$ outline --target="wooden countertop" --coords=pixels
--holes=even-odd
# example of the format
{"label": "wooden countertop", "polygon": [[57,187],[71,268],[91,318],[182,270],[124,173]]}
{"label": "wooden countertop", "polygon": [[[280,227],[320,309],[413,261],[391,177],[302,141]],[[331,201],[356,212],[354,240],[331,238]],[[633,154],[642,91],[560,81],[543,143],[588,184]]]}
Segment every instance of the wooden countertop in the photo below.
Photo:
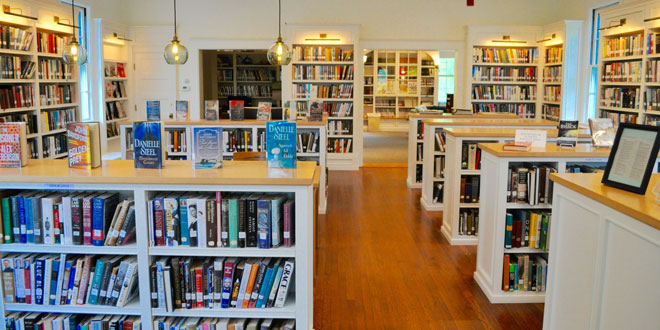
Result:
{"label": "wooden countertop", "polygon": [[[515,133],[518,128],[498,128],[480,127],[472,128],[451,127],[443,129],[446,134],[458,137],[515,137]],[[536,130],[543,130],[547,132],[547,138],[556,138],[558,134],[558,129],[536,128],[525,127],[519,129]],[[588,130],[580,130],[578,137],[581,138],[589,138],[591,137]]]}
{"label": "wooden countertop", "polygon": [[585,158],[583,157],[608,158],[611,150],[611,148],[596,148],[592,144],[578,143],[575,149],[571,149],[561,148],[555,144],[551,143],[546,144],[545,150],[541,149],[533,149],[527,152],[515,151],[507,151],[503,150],[504,143],[479,143],[479,147],[482,151],[487,152],[497,157],[562,157],[567,158],[576,157]]}
{"label": "wooden countertop", "polygon": [[162,184],[185,185],[313,185],[317,164],[312,161],[297,161],[297,169],[267,168],[265,161],[224,161],[222,169],[212,170],[194,170],[191,161],[178,160],[174,161],[165,161],[164,169],[136,169],[132,160],[113,160],[103,161],[103,166],[89,170],[68,168],[67,159],[32,159],[27,166],[20,168],[0,168],[0,182],[13,183],[43,183],[66,184],[149,184],[158,185]]}
{"label": "wooden countertop", "polygon": [[[259,120],[251,120],[233,121],[226,119],[221,119],[216,121],[204,120],[175,121],[171,120],[163,120],[161,122],[168,126],[177,126],[200,125],[202,126],[207,125],[234,126],[261,126],[265,127],[267,121]],[[295,120],[297,126],[314,127],[322,127],[327,125],[328,116],[324,114],[322,122],[310,122],[306,120]],[[139,120],[132,119],[128,119],[125,121],[121,121],[122,125],[132,125],[132,123]]]}
{"label": "wooden countertop", "polygon": [[422,120],[424,124],[443,126],[469,126],[473,125],[486,126],[497,126],[501,125],[516,126],[526,126],[531,127],[536,126],[548,128],[555,128],[559,125],[557,122],[546,120],[533,120],[516,118],[518,120],[511,120],[515,118],[505,119],[503,118],[493,119],[492,117],[478,116],[461,118],[456,119],[450,118],[428,119],[424,119]]}
{"label": "wooden countertop", "polygon": [[439,113],[412,113],[408,116],[411,117],[432,118],[444,118],[449,119],[456,118],[454,119],[464,118],[487,119],[520,119],[520,117],[514,114],[510,113],[487,113],[465,114]]}
{"label": "wooden countertop", "polygon": [[558,174],[554,173],[549,177],[554,182],[577,192],[585,196],[595,200],[629,216],[660,230],[660,202],[656,201],[652,190],[655,185],[660,179],[660,174],[652,174],[647,191],[645,195],[640,195],[619,189],[606,186],[601,183],[603,173],[566,173]]}

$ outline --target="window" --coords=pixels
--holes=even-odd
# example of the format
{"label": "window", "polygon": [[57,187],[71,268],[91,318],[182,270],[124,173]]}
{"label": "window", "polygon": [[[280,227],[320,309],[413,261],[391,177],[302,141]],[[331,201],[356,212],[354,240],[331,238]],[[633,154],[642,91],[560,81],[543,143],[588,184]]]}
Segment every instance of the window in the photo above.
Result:
{"label": "window", "polygon": [[[92,112],[91,102],[89,73],[91,57],[90,51],[89,32],[87,28],[87,15],[86,8],[81,6],[75,5],[76,12],[75,25],[81,27],[75,31],[77,39],[87,52],[87,63],[79,66],[79,75],[80,73],[79,82],[80,90],[79,90],[82,121],[97,120]],[[70,8],[71,2],[61,1]]]}
{"label": "window", "polygon": [[598,68],[599,52],[600,32],[599,30],[601,21],[600,10],[616,4],[616,2],[611,4],[594,9],[592,15],[591,47],[590,52],[589,79],[586,119],[583,114],[585,120],[589,118],[595,118],[599,115],[596,112],[597,108],[598,92]]}
{"label": "window", "polygon": [[447,94],[454,94],[454,88],[455,60],[452,56],[451,58],[439,58],[438,67],[438,103],[441,105],[445,105],[447,100]]}

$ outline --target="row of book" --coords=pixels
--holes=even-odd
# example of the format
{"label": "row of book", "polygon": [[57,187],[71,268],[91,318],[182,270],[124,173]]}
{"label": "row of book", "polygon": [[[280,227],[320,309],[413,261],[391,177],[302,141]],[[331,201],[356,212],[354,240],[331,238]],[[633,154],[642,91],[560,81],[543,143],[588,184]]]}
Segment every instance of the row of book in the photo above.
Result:
{"label": "row of book", "polygon": [[120,133],[120,128],[117,122],[112,122],[110,123],[106,123],[106,133],[108,138],[114,137],[119,135]]}
{"label": "row of book", "polygon": [[123,307],[137,295],[137,258],[133,256],[111,256],[99,257],[91,255],[44,254],[40,255],[10,254],[2,257],[2,277],[4,298],[6,303],[21,303],[35,305],[98,305]]}
{"label": "row of book", "polygon": [[238,85],[236,88],[236,92],[235,96],[261,97],[272,97],[272,89],[270,85],[260,84],[256,84],[254,85]]}
{"label": "row of book", "polygon": [[472,90],[472,100],[507,100],[516,101],[529,100],[531,101],[536,100],[537,94],[537,90],[536,86],[518,86],[496,85],[491,86],[483,85],[473,85]]}
{"label": "row of book", "polygon": [[[297,153],[315,153],[319,152],[319,131],[309,131],[305,132],[297,132]],[[260,139],[265,145],[265,136]],[[262,150],[266,150],[264,145]],[[266,131],[263,131],[264,136]]]}
{"label": "row of book", "polygon": [[172,317],[156,317],[153,322],[153,329],[187,329],[230,330],[291,330],[295,329],[295,320],[275,319],[269,318],[269,319],[223,318]]}
{"label": "row of book", "polygon": [[647,61],[646,66],[646,71],[645,76],[646,82],[660,82],[660,60],[654,59],[655,60],[651,60]]}
{"label": "row of book", "polygon": [[552,196],[553,186],[550,177],[550,173],[557,173],[556,169],[547,165],[537,165],[527,164],[527,165],[512,167],[508,169],[507,194],[507,203],[519,203],[532,205],[536,205],[546,203],[552,203]]}
{"label": "row of book", "polygon": [[561,100],[561,86],[545,86],[543,87],[544,91],[543,97],[544,101],[553,102],[560,102]]}
{"label": "row of book", "polygon": [[67,128],[67,124],[73,122],[77,121],[76,111],[76,108],[67,109],[47,111],[41,111],[42,119],[42,128],[45,132]]}
{"label": "row of book", "polygon": [[637,87],[605,87],[601,89],[601,94],[600,101],[602,106],[613,107],[617,107],[631,109],[640,109],[642,101],[640,95],[641,88]]}
{"label": "row of book", "polygon": [[545,49],[545,63],[561,63],[563,60],[563,47],[550,47]]}
{"label": "row of book", "polygon": [[[444,187],[444,183],[442,182],[434,182],[433,185],[433,203],[443,203],[444,192],[443,191]],[[422,169],[420,168],[419,180],[416,182],[422,182],[421,173]]]}
{"label": "row of book", "polygon": [[603,40],[603,58],[632,56],[643,55],[644,51],[644,38],[642,34],[640,34],[621,36],[609,38]]}
{"label": "row of book", "polygon": [[437,129],[435,135],[435,146],[434,150],[440,152],[445,152],[446,148],[446,133],[441,129]]}
{"label": "row of book", "polygon": [[461,163],[461,169],[466,170],[481,170],[481,150],[478,146],[478,142],[465,142],[462,144]]}
{"label": "row of book", "polygon": [[352,153],[352,138],[328,138],[328,146],[327,153]]}
{"label": "row of book", "polygon": [[353,94],[353,84],[337,84],[321,85],[321,86],[313,84],[296,84],[293,93],[293,98],[344,98],[348,99],[352,98]]}
{"label": "row of book", "polygon": [[35,62],[27,60],[23,60],[21,57],[17,56],[2,55],[0,58],[0,78],[5,79],[32,79],[36,66]]}
{"label": "row of book", "polygon": [[503,265],[502,290],[508,292],[522,291],[533,292],[545,292],[547,279],[547,261],[544,256],[540,255],[504,254]]}
{"label": "row of book", "polygon": [[660,126],[660,116],[654,115],[646,115],[644,118],[644,123],[645,125],[656,126]]}
{"label": "row of book", "polygon": [[328,65],[308,65],[304,66],[294,66],[292,73],[292,79],[295,80],[353,80],[354,72],[354,67],[351,65],[336,65],[332,66]]}
{"label": "row of book", "polygon": [[328,122],[327,129],[328,135],[353,135],[353,122],[346,120],[337,120]]}
{"label": "row of book", "polygon": [[552,67],[547,67],[543,68],[543,82],[550,83],[560,83],[562,80],[562,73],[563,71],[561,66],[550,66]]}
{"label": "row of book", "polygon": [[233,82],[233,69],[219,69],[218,72],[218,81],[221,82]]}
{"label": "row of book", "polygon": [[434,178],[437,179],[443,179],[444,177],[445,161],[445,157],[442,155],[436,155],[438,156],[434,156]]}
{"label": "row of book", "polygon": [[169,129],[165,131],[166,147],[166,151],[170,153],[174,153],[187,152],[187,135],[185,130],[171,130]]}
{"label": "row of book", "polygon": [[71,64],[65,64],[61,59],[41,58],[39,60],[39,79],[45,80],[60,79],[72,79],[72,69],[73,69]]}
{"label": "row of book", "polygon": [[285,305],[293,277],[295,265],[293,259],[275,258],[217,258],[163,257],[150,266],[151,292],[151,308],[160,308],[170,312],[176,309],[196,309],[200,308],[213,309],[240,308],[281,308]]}
{"label": "row of book", "polygon": [[530,119],[535,118],[535,104],[520,104],[484,103],[472,103],[471,107],[474,113],[513,113],[523,118]]}
{"label": "row of book", "polygon": [[67,104],[73,102],[73,97],[71,85],[68,84],[64,85],[39,85],[40,95],[40,105],[46,105]]}
{"label": "row of book", "polygon": [[128,96],[126,90],[124,81],[107,81],[105,85],[105,97],[108,98],[123,98]]}
{"label": "row of book", "polygon": [[601,165],[592,164],[588,165],[584,164],[568,164],[566,167],[566,172],[569,173],[603,173],[605,169],[605,166],[601,164]]}
{"label": "row of book", "polygon": [[459,218],[457,230],[458,234],[464,236],[477,236],[479,227],[479,208],[463,208],[459,210]]}
{"label": "row of book", "polygon": [[118,62],[106,62],[104,66],[104,76],[108,78],[125,78],[126,76],[124,63]]}
{"label": "row of book", "polygon": [[142,327],[140,317],[136,316],[108,315],[61,314],[39,313],[40,312],[26,313],[15,312],[6,314],[5,321],[5,326],[6,330],[98,330],[102,329],[115,330],[140,330]]}
{"label": "row of book", "polygon": [[479,176],[461,176],[460,187],[460,203],[479,203],[480,197],[480,192],[479,188],[480,180]]}
{"label": "row of book", "polygon": [[612,119],[614,124],[616,125],[619,123],[626,123],[624,122],[633,123],[637,123],[638,118],[638,114],[622,113],[614,112],[610,111],[602,110],[601,109],[599,118],[608,118]]}
{"label": "row of book", "polygon": [[218,88],[218,95],[221,96],[234,96],[234,90],[233,85],[219,85]]}
{"label": "row of book", "polygon": [[606,63],[603,65],[602,82],[641,82],[642,65],[642,61],[627,61],[625,62],[614,62]]}
{"label": "row of book", "polygon": [[155,246],[181,246],[237,248],[255,247],[266,249],[282,246],[289,247],[293,245],[295,236],[294,227],[295,218],[294,201],[288,194],[273,194],[217,192],[213,195],[205,194],[193,195],[174,193],[158,195],[149,201],[150,245]]}
{"label": "row of book", "polygon": [[125,112],[123,103],[120,101],[108,101],[110,102],[106,102],[106,106],[105,117],[106,120],[113,120],[117,119],[126,118],[127,116],[126,112]]}
{"label": "row of book", "polygon": [[33,33],[24,29],[12,26],[4,25],[0,25],[0,48],[5,49],[20,50],[25,51],[29,51],[33,37]]}
{"label": "row of book", "polygon": [[22,122],[26,123],[26,134],[33,134],[37,133],[38,129],[37,115],[30,113],[23,113],[21,114],[10,114],[0,117],[0,123],[17,122]]}
{"label": "row of book", "polygon": [[548,242],[549,224],[551,220],[551,214],[544,211],[516,210],[512,210],[506,213],[506,224],[504,245],[505,249],[520,248],[527,248],[538,249],[548,251]]}
{"label": "row of book", "polygon": [[348,48],[339,47],[317,46],[294,46],[292,52],[292,59],[298,61],[318,61],[322,62],[337,61],[353,61],[353,50]]}
{"label": "row of book", "polygon": [[650,88],[645,92],[646,100],[645,104],[646,106],[646,110],[651,110],[656,111],[660,110],[660,89],[658,88]]}
{"label": "row of book", "polygon": [[0,86],[0,108],[4,109],[17,108],[25,108],[34,106],[33,99],[34,101],[34,91],[32,85],[14,85],[12,86]]}
{"label": "row of book", "polygon": [[542,107],[541,111],[542,119],[547,120],[558,121],[561,119],[560,112],[560,106],[558,105],[543,104]]}
{"label": "row of book", "polygon": [[276,77],[275,72],[271,69],[238,69],[236,75],[238,81],[275,81]]}
{"label": "row of book", "polygon": [[472,56],[473,60],[473,63],[512,63],[534,64],[538,62],[539,55],[537,48],[504,48],[482,47],[474,47]]}
{"label": "row of book", "polygon": [[496,82],[537,82],[537,67],[504,67],[482,66],[472,66],[472,77],[473,81]]}
{"label": "row of book", "polygon": [[659,37],[660,33],[657,33],[651,32],[647,35],[646,46],[647,54],[656,54],[660,53],[660,41]]}
{"label": "row of book", "polygon": [[37,51],[41,53],[57,54],[61,53],[65,45],[69,43],[70,38],[66,36],[62,36],[57,34],[53,34],[45,32],[37,32]]}
{"label": "row of book", "polygon": [[248,128],[247,129],[239,128],[234,129],[223,129],[222,133],[223,135],[223,140],[225,144],[225,152],[243,152],[252,151],[252,130]]}
{"label": "row of book", "polygon": [[126,200],[120,201],[117,193],[80,192],[63,193],[44,191],[29,191],[14,195],[10,191],[6,191],[1,199],[3,243],[81,245],[106,246],[120,246],[134,241],[135,231],[135,221],[134,206],[132,200]]}

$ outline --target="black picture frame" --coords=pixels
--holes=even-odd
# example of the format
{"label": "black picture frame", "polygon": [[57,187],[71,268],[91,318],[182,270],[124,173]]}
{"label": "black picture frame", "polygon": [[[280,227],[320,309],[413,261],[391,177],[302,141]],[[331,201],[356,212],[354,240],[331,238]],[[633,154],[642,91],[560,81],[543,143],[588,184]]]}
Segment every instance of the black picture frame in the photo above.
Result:
{"label": "black picture frame", "polygon": [[[647,189],[652,171],[658,156],[658,154],[660,147],[660,127],[654,126],[633,124],[631,123],[620,123],[617,131],[612,149],[608,159],[607,165],[601,182],[606,185],[638,194],[645,194]],[[617,181],[611,179],[611,172],[616,156],[620,151],[619,146],[621,139],[621,137],[626,130],[638,130],[650,132],[654,132],[655,136],[651,152],[647,159],[645,159],[645,171],[639,186],[631,185],[623,182]],[[623,148],[623,152],[630,151]],[[645,155],[639,155],[645,157]]]}

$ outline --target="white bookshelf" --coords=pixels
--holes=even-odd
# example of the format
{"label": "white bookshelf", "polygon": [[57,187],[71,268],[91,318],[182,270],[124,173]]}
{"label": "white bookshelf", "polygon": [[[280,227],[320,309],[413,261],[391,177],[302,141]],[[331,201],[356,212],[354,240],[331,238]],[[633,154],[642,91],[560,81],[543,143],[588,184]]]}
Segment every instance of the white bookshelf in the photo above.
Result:
{"label": "white bookshelf", "polygon": [[[523,204],[515,202],[507,203],[507,193],[509,182],[509,168],[525,164],[536,165],[548,165],[556,169],[558,173],[566,173],[568,165],[578,165],[605,166],[609,153],[609,149],[595,149],[589,144],[579,144],[575,150],[560,149],[555,145],[549,144],[545,151],[521,152],[506,152],[501,150],[501,145],[481,145],[482,153],[481,187],[487,187],[481,190],[481,202],[479,208],[480,219],[477,258],[477,266],[474,275],[475,280],[491,303],[543,303],[545,298],[545,291],[503,291],[503,259],[505,254],[527,254],[531,256],[541,253],[547,260],[548,250],[524,248],[505,248],[506,213],[516,210],[535,210],[550,213],[553,206],[550,202],[538,205]],[[551,229],[555,218],[551,217],[549,225]]]}
{"label": "white bookshelf", "polygon": [[421,188],[421,180],[417,180],[421,177],[422,170],[424,133],[421,124],[423,119],[450,117],[445,115],[442,113],[416,113],[410,115],[408,119],[408,162],[407,177],[406,181],[408,188],[419,189]]}
{"label": "white bookshelf", "polygon": [[[156,193],[165,191],[184,192],[275,192],[293,194],[295,202],[295,246],[290,248],[255,249],[203,248],[150,247],[148,221],[136,221],[136,245],[129,248],[45,245],[26,245],[21,249],[18,244],[0,244],[0,254],[15,253],[31,253],[54,254],[62,253],[83,254],[117,254],[136,255],[138,262],[138,293],[136,298],[124,307],[115,307],[92,305],[61,305],[5,304],[4,297],[0,303],[0,313],[4,316],[11,312],[42,312],[140,316],[143,329],[152,330],[154,317],[161,316],[225,317],[295,319],[297,328],[311,329],[313,325],[313,259],[314,255],[313,216],[313,190],[316,165],[312,162],[300,162],[297,170],[285,170],[269,174],[260,169],[266,166],[264,162],[251,162],[248,166],[228,161],[223,168],[201,178],[195,177],[191,162],[181,162],[167,161],[163,170],[134,169],[131,161],[123,160],[106,161],[103,167],[71,177],[65,159],[52,164],[37,160],[22,169],[0,169],[0,179],[5,189],[75,191],[108,191],[119,192],[122,198],[131,197],[135,200],[136,219],[146,219],[148,211],[147,201]],[[200,256],[283,257],[295,259],[293,286],[283,308],[247,309],[175,309],[172,313],[151,306],[150,279],[150,265],[160,257],[173,255],[184,256]],[[182,184],[181,177],[189,177],[188,183]],[[233,175],[227,175],[224,171],[231,171]]]}

